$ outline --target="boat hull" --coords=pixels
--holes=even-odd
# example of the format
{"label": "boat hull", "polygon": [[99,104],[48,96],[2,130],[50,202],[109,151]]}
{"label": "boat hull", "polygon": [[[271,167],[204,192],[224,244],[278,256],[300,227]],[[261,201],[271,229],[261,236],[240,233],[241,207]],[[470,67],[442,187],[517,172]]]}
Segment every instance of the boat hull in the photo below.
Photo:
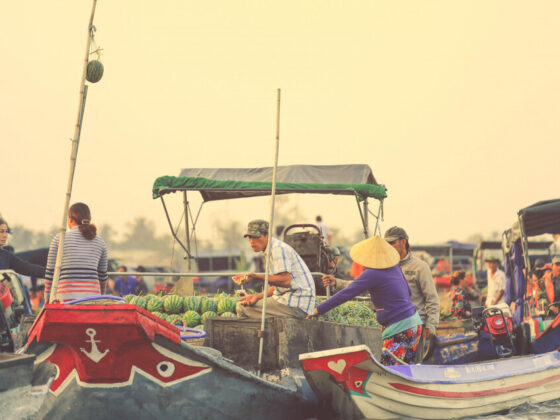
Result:
{"label": "boat hull", "polygon": [[366,346],[356,346],[330,351],[304,354],[300,356],[305,375],[311,387],[316,393],[325,412],[330,411],[324,408],[328,405],[335,418],[353,419],[362,418],[383,419],[409,417],[431,419],[445,419],[489,414],[512,408],[528,402],[536,403],[560,398],[560,354],[556,352],[469,365],[443,366],[417,365],[385,367],[375,360]]}
{"label": "boat hull", "polygon": [[27,352],[37,352],[37,362],[42,365],[52,365],[57,373],[49,386],[49,390],[37,418],[60,419],[76,418],[78,412],[81,419],[118,418],[152,419],[167,416],[197,419],[273,418],[277,419],[310,417],[314,409],[314,401],[305,401],[296,386],[290,387],[264,380],[230,363],[216,350],[191,346],[180,339],[178,330],[135,305],[92,305],[70,307],[66,305],[47,305],[30,330]]}

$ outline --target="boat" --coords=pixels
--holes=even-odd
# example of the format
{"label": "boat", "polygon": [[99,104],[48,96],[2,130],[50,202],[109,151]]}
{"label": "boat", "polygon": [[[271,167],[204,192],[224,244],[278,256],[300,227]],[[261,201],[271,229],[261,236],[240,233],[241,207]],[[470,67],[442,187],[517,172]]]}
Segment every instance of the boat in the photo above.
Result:
{"label": "boat", "polygon": [[76,418],[77,412],[82,419],[107,418],[125,418],[148,419],[166,417],[201,419],[219,418],[278,419],[292,418],[297,419],[309,418],[313,414],[314,400],[305,400],[295,383],[291,386],[266,380],[237,366],[211,348],[193,346],[182,340],[179,329],[135,305],[120,303],[94,304],[46,304],[30,329],[25,353],[36,354],[36,376],[42,375],[48,391],[36,417],[52,419]]}
{"label": "boat", "polygon": [[[560,234],[560,199],[553,199],[538,202],[519,210],[517,220],[510,229],[506,230],[503,235],[504,264],[507,281],[506,294],[507,301],[516,304],[513,316],[514,321],[519,327],[520,333],[524,338],[522,352],[539,354],[555,350],[560,348],[560,315],[555,316],[549,312],[547,308],[537,308],[538,304],[532,298],[529,285],[532,275],[538,268],[534,266],[537,258],[543,256],[542,250],[537,254],[531,251],[529,238],[546,234],[555,235]],[[548,302],[548,307],[553,306],[560,307],[560,302]],[[550,246],[547,253],[550,259]]]}
{"label": "boat", "polygon": [[408,417],[427,419],[445,419],[492,414],[513,408],[525,403],[539,403],[560,398],[560,353],[556,351],[535,355],[496,360],[480,363],[448,366],[416,365],[382,366],[373,356],[368,346],[359,345],[331,350],[302,354],[300,359],[307,381],[318,397],[322,417],[337,419],[390,419]]}

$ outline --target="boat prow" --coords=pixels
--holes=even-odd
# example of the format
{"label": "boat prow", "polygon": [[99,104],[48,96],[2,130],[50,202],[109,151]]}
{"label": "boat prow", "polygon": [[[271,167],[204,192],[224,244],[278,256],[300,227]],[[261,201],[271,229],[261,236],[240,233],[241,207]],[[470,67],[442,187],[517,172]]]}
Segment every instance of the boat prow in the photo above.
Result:
{"label": "boat prow", "polygon": [[518,357],[476,364],[448,366],[420,365],[382,366],[373,356],[367,346],[362,345],[333,350],[303,354],[299,356],[307,380],[318,397],[323,410],[335,412],[338,417],[346,419],[368,418],[381,419],[399,418],[404,416],[429,419],[442,419],[489,414],[509,409],[527,402],[535,403],[557,399],[559,395],[560,379],[560,354],[556,351],[534,356]]}
{"label": "boat prow", "polygon": [[189,345],[182,341],[178,329],[135,305],[63,305],[55,304],[46,306],[30,330],[27,351],[37,353],[37,362],[42,365],[53,364],[57,373],[50,384],[48,395],[39,413],[38,418],[64,418],[75,415],[79,408],[80,418],[128,418],[143,419],[171,416],[183,418],[304,418],[309,416],[312,406],[303,400],[297,390],[264,380],[224,359],[218,352]]}

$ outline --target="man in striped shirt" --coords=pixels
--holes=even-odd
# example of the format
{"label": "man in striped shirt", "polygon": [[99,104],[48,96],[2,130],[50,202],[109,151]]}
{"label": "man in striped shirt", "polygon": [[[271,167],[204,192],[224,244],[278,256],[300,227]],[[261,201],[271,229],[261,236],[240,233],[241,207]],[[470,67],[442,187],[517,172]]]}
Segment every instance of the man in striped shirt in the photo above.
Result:
{"label": "man in striped shirt", "polygon": [[[270,243],[270,265],[269,282],[270,286],[267,292],[267,314],[274,316],[282,316],[303,319],[314,311],[316,294],[314,281],[310,272],[302,258],[287,244],[274,238],[269,238],[268,234],[269,224],[264,220],[254,220],[249,223],[247,232],[244,236],[248,239],[252,249],[256,252],[265,252]],[[237,313],[239,317],[261,318],[264,293],[242,296],[237,306]],[[264,274],[249,273],[246,277],[247,281],[255,280],[264,282],[265,278]]]}

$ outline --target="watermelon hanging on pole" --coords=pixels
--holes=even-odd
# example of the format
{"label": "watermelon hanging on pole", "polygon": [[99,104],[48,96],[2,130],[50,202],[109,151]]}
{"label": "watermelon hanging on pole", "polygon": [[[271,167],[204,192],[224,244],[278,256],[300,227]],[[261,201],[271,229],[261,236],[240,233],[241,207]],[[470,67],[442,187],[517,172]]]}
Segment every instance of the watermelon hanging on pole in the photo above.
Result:
{"label": "watermelon hanging on pole", "polygon": [[92,60],[88,62],[86,70],[86,80],[92,83],[97,83],[102,78],[104,70],[104,66],[100,61],[96,60]]}

